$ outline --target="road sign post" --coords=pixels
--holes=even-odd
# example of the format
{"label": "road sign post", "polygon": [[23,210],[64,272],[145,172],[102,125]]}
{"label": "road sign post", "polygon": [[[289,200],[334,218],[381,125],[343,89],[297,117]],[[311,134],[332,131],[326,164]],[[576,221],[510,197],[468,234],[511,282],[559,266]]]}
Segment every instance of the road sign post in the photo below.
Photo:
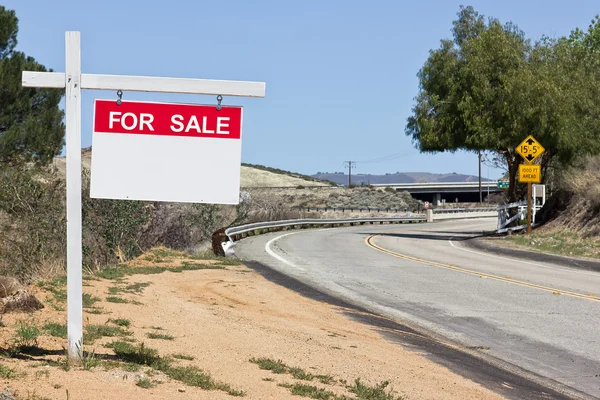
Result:
{"label": "road sign post", "polygon": [[526,139],[522,141],[516,149],[517,153],[522,156],[526,164],[520,164],[518,172],[519,182],[523,183],[527,183],[527,235],[531,234],[532,227],[531,224],[533,211],[532,206],[532,183],[541,183],[541,166],[532,164],[545,150],[543,146],[530,134]]}
{"label": "road sign post", "polygon": [[66,90],[65,105],[67,185],[67,316],[68,334],[68,355],[70,362],[80,363],[82,356],[83,347],[82,338],[83,329],[82,322],[82,237],[81,182],[81,89],[100,90],[153,92],[223,96],[265,97],[265,82],[224,81],[200,79],[128,76],[91,74],[82,74],[80,68],[81,63],[80,52],[80,32],[65,32],[66,56],[66,73],[52,72],[22,71],[22,87],[61,88]]}

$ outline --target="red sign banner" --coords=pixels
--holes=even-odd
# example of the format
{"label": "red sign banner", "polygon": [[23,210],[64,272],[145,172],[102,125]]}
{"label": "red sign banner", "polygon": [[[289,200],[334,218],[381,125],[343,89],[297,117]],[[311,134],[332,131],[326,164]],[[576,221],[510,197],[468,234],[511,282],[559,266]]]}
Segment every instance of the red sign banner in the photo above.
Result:
{"label": "red sign banner", "polygon": [[223,106],[218,111],[215,105],[199,105],[149,102],[124,101],[118,106],[114,100],[95,100],[94,109],[94,132],[103,133],[174,136],[228,139],[241,139],[242,108]]}

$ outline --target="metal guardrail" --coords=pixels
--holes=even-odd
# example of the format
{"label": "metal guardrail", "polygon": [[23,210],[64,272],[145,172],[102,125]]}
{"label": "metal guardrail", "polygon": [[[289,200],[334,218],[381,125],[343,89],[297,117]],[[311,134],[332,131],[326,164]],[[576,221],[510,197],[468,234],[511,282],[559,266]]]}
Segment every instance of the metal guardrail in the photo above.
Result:
{"label": "metal guardrail", "polygon": [[447,209],[441,208],[436,208],[432,209],[434,214],[454,213],[458,213],[481,212],[489,212],[493,211],[496,212],[498,208],[494,207],[480,207],[478,208],[451,208]]}
{"label": "metal guardrail", "polygon": [[399,209],[380,207],[310,207],[306,206],[302,207],[298,206],[299,207],[291,207],[292,210],[310,212],[325,212],[329,211],[336,212],[375,212],[384,213],[382,212],[393,213],[407,213],[416,212],[415,210],[411,211],[404,209]]}
{"label": "metal guardrail", "polygon": [[336,219],[301,219],[261,222],[243,225],[226,229],[225,233],[232,243],[240,237],[243,237],[249,233],[255,233],[258,231],[290,227],[295,228],[299,227],[322,226],[327,225],[336,226],[350,224],[350,225],[361,224],[372,224],[417,223],[426,222],[426,217],[422,216],[412,216],[408,217],[384,218],[358,218]]}

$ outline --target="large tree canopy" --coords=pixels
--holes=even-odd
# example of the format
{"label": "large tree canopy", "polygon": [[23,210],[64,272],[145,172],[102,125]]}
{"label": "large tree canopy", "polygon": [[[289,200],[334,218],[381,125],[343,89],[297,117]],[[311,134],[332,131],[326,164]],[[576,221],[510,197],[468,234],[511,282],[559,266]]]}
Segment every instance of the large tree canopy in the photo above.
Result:
{"label": "large tree canopy", "polygon": [[471,7],[461,7],[453,27],[454,40],[442,40],[440,48],[431,51],[428,59],[419,73],[420,90],[406,128],[406,133],[422,152],[454,151],[458,150],[477,151],[486,150],[496,152],[508,170],[510,178],[509,199],[516,200],[516,175],[521,159],[513,150],[527,135],[532,134],[545,146],[546,152],[540,161],[545,170],[553,159],[569,164],[576,156],[599,151],[600,143],[600,128],[596,122],[600,107],[596,95],[600,85],[597,76],[599,70],[591,67],[598,61],[599,50],[595,56],[589,48],[600,48],[600,31],[596,20],[588,33],[574,31],[570,38],[555,40],[544,39],[533,45],[513,23],[502,24],[495,18],[486,19]]}
{"label": "large tree canopy", "polygon": [[64,134],[63,113],[58,106],[62,96],[62,91],[54,89],[23,88],[21,84],[23,70],[37,71],[46,71],[45,67],[23,53],[14,50],[17,43],[18,19],[13,11],[0,6],[0,162],[12,162],[18,160],[34,160],[43,164],[49,163],[53,157],[59,154],[63,146]]}

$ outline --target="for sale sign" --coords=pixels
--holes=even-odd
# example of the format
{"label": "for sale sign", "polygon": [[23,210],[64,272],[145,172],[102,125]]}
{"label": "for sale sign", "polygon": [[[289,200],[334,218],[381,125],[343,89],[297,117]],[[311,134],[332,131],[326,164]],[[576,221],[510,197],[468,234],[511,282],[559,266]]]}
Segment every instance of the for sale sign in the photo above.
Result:
{"label": "for sale sign", "polygon": [[96,198],[227,204],[237,204],[239,200],[242,122],[242,107],[222,107],[219,111],[215,105],[200,105],[123,101],[119,106],[113,100],[96,100],[94,106],[91,184],[91,197]]}

